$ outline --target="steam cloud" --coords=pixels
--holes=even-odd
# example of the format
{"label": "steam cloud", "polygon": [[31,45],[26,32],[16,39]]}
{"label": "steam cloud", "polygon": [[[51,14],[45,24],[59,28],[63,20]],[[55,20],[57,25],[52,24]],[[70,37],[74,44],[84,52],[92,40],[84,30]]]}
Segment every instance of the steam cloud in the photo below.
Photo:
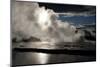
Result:
{"label": "steam cloud", "polygon": [[12,15],[12,38],[16,37],[19,41],[20,40],[23,38],[30,38],[31,36],[41,39],[42,41],[53,42],[75,42],[79,40],[82,35],[83,34],[79,31],[76,33],[75,34],[76,28],[76,27],[72,25],[71,25],[67,22],[61,22],[63,21],[56,19],[59,17],[58,14],[57,14],[51,9],[45,9],[45,7],[39,7],[38,3],[26,2],[15,2],[14,6],[13,4]]}

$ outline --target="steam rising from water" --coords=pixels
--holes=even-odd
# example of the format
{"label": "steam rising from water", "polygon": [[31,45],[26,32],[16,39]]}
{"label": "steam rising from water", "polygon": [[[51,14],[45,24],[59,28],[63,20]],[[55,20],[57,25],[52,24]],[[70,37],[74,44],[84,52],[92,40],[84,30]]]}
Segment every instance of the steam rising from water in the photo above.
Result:
{"label": "steam rising from water", "polygon": [[81,32],[79,32],[75,33],[76,29],[76,27],[72,25],[71,25],[67,22],[61,22],[63,21],[56,19],[59,17],[53,10],[49,9],[45,9],[45,7],[39,7],[38,3],[24,2],[16,2],[13,8],[12,17],[13,18],[12,21],[12,34],[13,36],[11,37],[15,37],[19,40],[21,40],[23,38],[28,38],[32,36],[38,38],[39,38],[43,41],[52,42],[58,42],[62,41],[67,42],[74,42],[79,40],[80,38],[80,36],[82,36]]}

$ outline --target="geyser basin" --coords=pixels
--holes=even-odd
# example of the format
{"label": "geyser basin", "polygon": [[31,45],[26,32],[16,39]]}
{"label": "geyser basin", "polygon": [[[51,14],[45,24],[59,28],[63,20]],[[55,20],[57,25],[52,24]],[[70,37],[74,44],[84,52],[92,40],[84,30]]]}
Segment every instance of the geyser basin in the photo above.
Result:
{"label": "geyser basin", "polygon": [[[96,51],[95,50],[96,46],[94,44],[96,43],[84,42],[79,44],[77,43],[78,44],[72,43],[68,43],[68,42],[66,43],[64,42],[53,45],[49,43],[37,42],[33,43],[35,42],[31,42],[27,43],[12,43],[15,45],[20,45],[18,46],[13,47],[13,65],[22,65],[41,64],[57,63],[68,62],[80,62],[91,61],[95,61],[96,53],[95,55]],[[24,62],[23,60],[24,58]]]}
{"label": "geyser basin", "polygon": [[48,64],[61,63],[65,63],[80,62],[95,61],[96,59],[96,18],[96,8],[95,6],[87,5],[80,5],[64,4],[48,3],[36,2],[30,1],[32,2],[26,1],[13,1],[12,4],[12,15],[11,30],[12,36],[12,65],[15,66],[33,65],[38,64]]}
{"label": "geyser basin", "polygon": [[23,43],[12,43],[16,46],[13,46],[13,49],[20,49],[18,50],[23,49],[29,50],[33,49],[37,49],[50,50],[84,50],[82,51],[86,50],[84,51],[88,50],[91,51],[96,49],[96,47],[95,42],[83,42],[79,43],[69,42],[61,42],[53,44],[54,43],[44,42],[27,42]]}

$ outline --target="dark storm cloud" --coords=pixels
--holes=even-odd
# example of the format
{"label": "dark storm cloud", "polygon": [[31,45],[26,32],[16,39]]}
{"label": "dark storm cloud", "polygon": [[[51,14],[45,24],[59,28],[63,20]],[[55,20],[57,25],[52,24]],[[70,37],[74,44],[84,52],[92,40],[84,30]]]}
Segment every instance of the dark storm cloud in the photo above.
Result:
{"label": "dark storm cloud", "polygon": [[40,6],[45,6],[46,8],[53,9],[55,12],[60,13],[69,13],[78,14],[82,14],[82,13],[86,15],[95,15],[96,13],[96,6],[88,5],[81,5],[67,4],[63,4],[49,3],[39,3]]}

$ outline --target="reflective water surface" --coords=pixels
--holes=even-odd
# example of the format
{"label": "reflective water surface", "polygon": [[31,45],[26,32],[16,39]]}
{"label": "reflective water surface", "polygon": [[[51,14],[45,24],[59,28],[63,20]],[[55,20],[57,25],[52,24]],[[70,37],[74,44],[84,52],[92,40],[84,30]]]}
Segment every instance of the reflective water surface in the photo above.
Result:
{"label": "reflective water surface", "polygon": [[[58,52],[58,50],[54,51],[53,51],[50,53],[51,50],[40,50],[40,48],[38,52],[33,50],[29,51],[28,52],[26,48],[24,51],[13,51],[13,55],[12,58],[13,56],[12,60],[13,60],[12,64],[15,65],[28,65],[41,64],[45,64],[60,63],[64,63],[75,62],[94,61],[96,60],[96,56],[92,54],[92,52],[93,50],[89,52],[87,51],[89,50],[85,51],[75,51],[71,50],[75,47],[72,48],[68,50],[70,51],[66,50],[63,50],[63,52],[59,50]],[[29,48],[31,47],[32,49],[32,45],[28,46],[30,47],[26,46]],[[71,47],[69,46],[64,46],[67,47]],[[60,48],[59,45],[58,47]],[[88,49],[87,47],[86,49]],[[62,49],[62,46],[61,47]],[[76,47],[75,48],[76,50]],[[91,48],[92,50],[92,47]],[[87,53],[84,53],[85,52]]]}
{"label": "reflective water surface", "polygon": [[21,65],[34,64],[42,64],[55,63],[69,62],[83,61],[90,61],[95,60],[95,57],[84,56],[78,55],[74,55],[60,54],[52,54],[40,53],[32,52],[34,53],[28,52],[24,53],[17,53],[15,57],[16,57],[14,62],[15,62],[16,65]]}

